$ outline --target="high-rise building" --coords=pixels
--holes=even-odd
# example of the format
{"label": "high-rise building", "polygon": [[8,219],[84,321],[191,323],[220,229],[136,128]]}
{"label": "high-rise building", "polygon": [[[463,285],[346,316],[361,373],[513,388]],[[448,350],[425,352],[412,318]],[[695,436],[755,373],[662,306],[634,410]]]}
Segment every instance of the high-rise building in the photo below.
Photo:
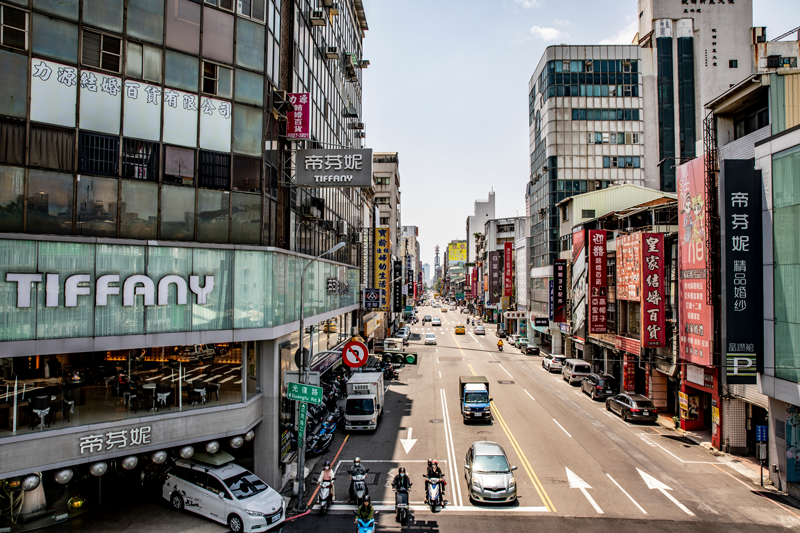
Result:
{"label": "high-rise building", "polygon": [[486,221],[491,220],[495,218],[495,191],[490,191],[487,200],[475,200],[474,205],[474,214],[467,217],[466,226],[467,254],[467,261],[472,262],[476,261],[476,244],[474,236],[475,233],[483,233]]}
{"label": "high-rise building", "polygon": [[560,45],[547,47],[529,83],[529,132],[530,178],[526,191],[531,221],[531,267],[549,266],[558,254],[559,224],[556,204],[567,197],[621,183],[644,184],[643,105],[639,46],[574,46]]}

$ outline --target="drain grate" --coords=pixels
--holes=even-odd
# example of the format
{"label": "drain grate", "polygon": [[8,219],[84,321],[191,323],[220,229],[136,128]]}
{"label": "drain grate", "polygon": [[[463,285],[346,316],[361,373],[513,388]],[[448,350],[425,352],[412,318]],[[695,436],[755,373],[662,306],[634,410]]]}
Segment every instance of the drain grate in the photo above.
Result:
{"label": "drain grate", "polygon": [[378,473],[368,473],[367,476],[367,484],[375,486],[377,486],[380,478],[380,472],[376,472]]}
{"label": "drain grate", "polygon": [[515,381],[509,380],[498,380],[498,382],[497,383],[502,385],[515,384]]}
{"label": "drain grate", "polygon": [[435,424],[439,424],[443,423],[443,419],[432,419],[428,422]]}

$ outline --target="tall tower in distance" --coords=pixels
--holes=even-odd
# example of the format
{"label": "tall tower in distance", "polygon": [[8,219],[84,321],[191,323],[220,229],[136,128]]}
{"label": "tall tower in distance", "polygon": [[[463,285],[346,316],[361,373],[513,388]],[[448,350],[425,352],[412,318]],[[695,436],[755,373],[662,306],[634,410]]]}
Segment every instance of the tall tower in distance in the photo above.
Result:
{"label": "tall tower in distance", "polygon": [[434,264],[435,269],[439,269],[440,263],[439,254],[440,248],[437,244],[435,247],[435,266]]}

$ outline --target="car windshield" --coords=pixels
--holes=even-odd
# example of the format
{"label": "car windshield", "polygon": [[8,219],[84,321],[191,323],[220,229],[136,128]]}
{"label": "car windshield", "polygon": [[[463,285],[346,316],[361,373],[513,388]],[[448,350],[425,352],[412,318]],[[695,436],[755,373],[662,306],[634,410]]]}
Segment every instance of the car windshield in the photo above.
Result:
{"label": "car windshield", "polygon": [[350,415],[370,415],[374,414],[374,403],[372,398],[366,398],[362,399],[358,398],[351,398],[347,400],[345,414]]}
{"label": "car windshield", "polygon": [[495,472],[502,473],[506,473],[510,471],[508,463],[504,455],[476,455],[473,465],[473,470],[477,472],[493,473]]}
{"label": "car windshield", "polygon": [[224,479],[225,484],[237,499],[246,499],[254,495],[264,491],[269,488],[263,481],[249,471],[245,471],[230,478]]}
{"label": "car windshield", "polygon": [[654,408],[654,404],[650,401],[646,401],[642,400],[642,401],[635,401],[636,407],[643,409],[650,409]]}
{"label": "car windshield", "polygon": [[614,380],[606,378],[604,378],[599,380],[598,384],[601,386],[608,388],[613,388],[615,384]]}
{"label": "car windshield", "polygon": [[484,392],[466,392],[466,403],[489,403],[488,393]]}
{"label": "car windshield", "polygon": [[426,337],[428,339],[435,339],[435,335],[433,334],[427,334]]}

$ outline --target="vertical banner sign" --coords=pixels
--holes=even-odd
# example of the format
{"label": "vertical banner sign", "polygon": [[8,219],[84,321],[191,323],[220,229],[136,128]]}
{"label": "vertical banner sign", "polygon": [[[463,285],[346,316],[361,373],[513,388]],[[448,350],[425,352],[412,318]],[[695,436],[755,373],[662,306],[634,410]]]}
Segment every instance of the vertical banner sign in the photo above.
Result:
{"label": "vertical banner sign", "polygon": [[472,297],[475,298],[478,296],[478,275],[477,268],[472,268],[471,277],[471,285]]}
{"label": "vertical banner sign", "polygon": [[554,285],[553,278],[549,278],[549,320],[552,321],[554,320]]}
{"label": "vertical banner sign", "polygon": [[552,297],[553,306],[552,321],[561,323],[566,322],[567,266],[565,259],[558,259],[554,261],[553,298]]}
{"label": "vertical banner sign", "polygon": [[503,296],[508,297],[512,296],[513,274],[513,243],[507,241],[504,245],[504,265],[503,288]]}
{"label": "vertical banner sign", "polygon": [[725,281],[723,310],[726,327],[726,381],[732,384],[757,384],[756,374],[763,369],[762,266],[760,172],[753,169],[753,160],[725,160],[724,165],[724,196],[722,213],[725,223],[724,255],[725,259]]}
{"label": "vertical banner sign", "polygon": [[407,292],[407,296],[410,298],[414,297],[413,296],[414,290],[413,286],[414,284],[413,279],[414,281],[414,272],[413,270],[409,270],[407,276],[408,274],[408,280],[407,285],[408,287]]}
{"label": "vertical banner sign", "polygon": [[585,230],[582,228],[576,228],[572,234],[573,241],[572,252],[573,259],[572,274],[572,298],[571,302],[572,310],[572,332],[582,336],[582,329],[585,324],[586,310],[586,304],[585,300],[586,290],[586,265],[587,259],[585,251]]}
{"label": "vertical banner sign", "polygon": [[589,333],[607,333],[607,263],[606,230],[588,230],[589,243],[587,248],[588,252],[588,280],[589,308]]}
{"label": "vertical banner sign", "polygon": [[402,312],[401,288],[402,282],[402,261],[398,260],[393,262],[392,283],[392,311],[396,313]]}
{"label": "vertical banner sign", "polygon": [[501,296],[499,258],[499,252],[495,251],[489,253],[489,303],[492,305],[496,305],[499,301]]}
{"label": "vertical banner sign", "polygon": [[387,294],[389,287],[389,251],[390,229],[386,227],[375,228],[375,287],[381,290],[381,297],[380,310],[387,310]]}
{"label": "vertical banner sign", "polygon": [[713,339],[713,307],[706,304],[708,276],[706,236],[706,206],[704,166],[703,156],[677,167],[679,212],[678,269],[679,273],[678,286],[680,347],[680,358],[698,365],[711,366],[711,343]]}
{"label": "vertical banner sign", "polygon": [[641,283],[641,246],[642,242],[640,233],[635,233],[628,235],[619,235],[616,241],[616,264],[617,278],[616,293],[617,299],[629,301],[640,301]]}
{"label": "vertical banner sign", "polygon": [[307,420],[307,414],[308,404],[305,402],[300,402],[298,410],[298,442],[302,442],[302,439],[304,439]]}
{"label": "vertical banner sign", "polygon": [[309,93],[290,93],[288,96],[290,103],[294,106],[294,111],[287,112],[287,138],[302,139],[310,139],[310,133],[309,121],[310,113],[310,100]]}
{"label": "vertical banner sign", "polygon": [[642,347],[655,347],[664,346],[666,341],[665,328],[664,273],[664,236],[660,233],[643,233],[641,246],[643,259],[642,272],[642,293],[641,310],[642,332]]}

